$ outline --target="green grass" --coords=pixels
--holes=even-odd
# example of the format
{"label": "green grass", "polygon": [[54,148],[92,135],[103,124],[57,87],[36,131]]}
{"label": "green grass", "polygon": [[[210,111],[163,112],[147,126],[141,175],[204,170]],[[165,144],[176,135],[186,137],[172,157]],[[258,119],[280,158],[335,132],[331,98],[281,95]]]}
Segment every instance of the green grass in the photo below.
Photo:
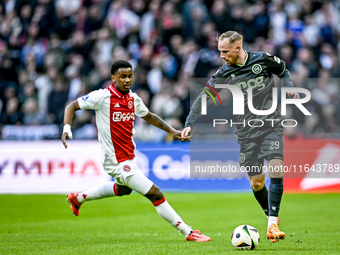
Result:
{"label": "green grass", "polygon": [[[340,254],[340,194],[285,194],[283,198],[280,215],[280,228],[287,233],[286,239],[273,244],[265,238],[267,220],[251,193],[165,193],[167,200],[188,224],[210,236],[213,240],[208,243],[200,243],[186,242],[169,224],[159,217],[152,205],[146,198],[136,194],[119,198],[111,198],[85,203],[81,209],[79,218],[72,215],[65,196],[57,195],[0,195],[0,254],[180,254],[224,254],[228,253],[243,254]],[[250,224],[259,230],[261,238],[259,246],[254,251],[235,251],[230,242],[230,237],[234,228],[241,224]]]}

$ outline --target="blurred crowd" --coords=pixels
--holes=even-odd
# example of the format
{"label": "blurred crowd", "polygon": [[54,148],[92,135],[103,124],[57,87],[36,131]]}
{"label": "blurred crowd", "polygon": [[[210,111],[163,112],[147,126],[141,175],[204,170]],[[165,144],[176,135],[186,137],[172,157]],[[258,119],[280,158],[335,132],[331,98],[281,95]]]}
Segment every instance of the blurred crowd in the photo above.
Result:
{"label": "blurred crowd", "polygon": [[[110,83],[110,65],[115,61],[121,59],[128,60],[134,67],[134,81],[132,90],[140,95],[149,109],[163,118],[175,127],[182,128],[190,108],[189,80],[193,77],[206,78],[213,74],[223,63],[219,57],[216,36],[228,30],[235,30],[244,35],[244,48],[249,51],[264,51],[277,56],[284,60],[293,77],[295,86],[306,88],[311,91],[313,99],[308,103],[308,108],[314,116],[306,118],[293,109],[289,114],[301,123],[290,136],[296,135],[340,133],[340,64],[340,2],[320,0],[275,0],[271,1],[241,0],[162,0],[0,0],[0,129],[15,127],[33,127],[41,125],[62,127],[64,106],[69,102],[93,90],[107,87]],[[94,113],[90,111],[78,111],[73,122],[74,138],[91,139],[96,138],[96,130],[94,122]],[[164,139],[164,133],[137,118],[135,127],[137,131],[135,139],[145,141],[160,141]],[[3,140],[7,138],[2,131]]]}

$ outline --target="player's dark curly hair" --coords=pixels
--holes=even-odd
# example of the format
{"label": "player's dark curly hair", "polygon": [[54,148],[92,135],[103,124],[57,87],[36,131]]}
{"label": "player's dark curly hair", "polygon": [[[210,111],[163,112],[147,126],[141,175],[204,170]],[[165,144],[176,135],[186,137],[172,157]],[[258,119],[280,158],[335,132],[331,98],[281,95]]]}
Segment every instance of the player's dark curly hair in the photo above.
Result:
{"label": "player's dark curly hair", "polygon": [[111,65],[111,75],[114,75],[116,73],[119,68],[132,68],[132,65],[127,61],[123,60],[119,60],[115,62]]}

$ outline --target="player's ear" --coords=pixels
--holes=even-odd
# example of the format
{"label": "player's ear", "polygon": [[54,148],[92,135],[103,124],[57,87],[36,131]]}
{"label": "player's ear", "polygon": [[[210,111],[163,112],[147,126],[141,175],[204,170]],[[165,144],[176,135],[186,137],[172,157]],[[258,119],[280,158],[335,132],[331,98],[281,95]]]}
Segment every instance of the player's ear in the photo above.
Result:
{"label": "player's ear", "polygon": [[111,75],[111,78],[112,82],[115,82],[115,76],[113,75]]}

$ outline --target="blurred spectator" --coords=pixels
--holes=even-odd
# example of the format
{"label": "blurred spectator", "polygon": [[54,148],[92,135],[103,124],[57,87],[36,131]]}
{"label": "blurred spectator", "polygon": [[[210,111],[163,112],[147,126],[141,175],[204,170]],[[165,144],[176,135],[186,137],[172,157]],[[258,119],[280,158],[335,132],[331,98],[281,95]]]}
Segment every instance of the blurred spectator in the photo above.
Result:
{"label": "blurred spectator", "polygon": [[5,44],[2,44],[2,46],[0,41],[0,80],[11,82],[17,82],[17,75],[15,66],[13,60],[11,59],[10,52]]}
{"label": "blurred spectator", "polygon": [[331,45],[327,43],[326,43],[322,45],[321,49],[321,53],[319,59],[319,61],[321,65],[323,68],[328,70],[332,68],[333,62],[332,57],[334,54],[334,52]]}
{"label": "blurred spectator", "polygon": [[292,66],[293,70],[298,72],[298,69],[299,71],[301,67],[305,67],[308,69],[309,73],[309,77],[314,78],[316,78],[318,75],[318,67],[315,61],[313,51],[312,53],[311,49],[307,48],[303,47],[305,48],[300,48],[297,53],[297,58],[293,61]]}
{"label": "blurred spectator", "polygon": [[5,123],[11,125],[15,125],[22,124],[22,111],[21,113],[20,108],[19,99],[16,97],[11,97],[13,98],[9,98],[5,107],[6,110],[1,114],[1,123]]}
{"label": "blurred spectator", "polygon": [[11,11],[13,12],[8,12],[5,17],[0,26],[0,33],[5,37],[12,35],[16,37],[18,37],[22,30],[22,25],[19,18],[16,15],[15,11]]}
{"label": "blurred spectator", "polygon": [[256,27],[256,36],[258,37],[262,37],[266,38],[268,37],[268,33],[270,21],[269,16],[265,2],[261,1],[257,1],[255,5],[253,6],[252,7],[252,11],[254,15],[254,21],[253,26]]}
{"label": "blurred spectator", "polygon": [[224,32],[232,29],[232,25],[230,13],[230,10],[224,0],[215,0],[212,5],[211,10],[212,20],[216,26],[217,30],[220,34]]}
{"label": "blurred spectator", "polygon": [[41,75],[37,78],[35,82],[35,86],[38,91],[37,97],[38,95],[39,111],[45,113],[47,113],[48,103],[48,97],[56,80],[58,72],[58,71],[55,67],[51,66],[52,67],[47,68],[46,73]]}
{"label": "blurred spectator", "polygon": [[270,19],[270,24],[272,28],[272,30],[271,30],[274,42],[278,45],[284,44],[286,41],[286,32],[287,14],[284,10],[283,8],[283,4],[279,1],[272,3],[269,11]]}
{"label": "blurred spectator", "polygon": [[[192,19],[190,18],[194,17],[194,19],[199,20],[207,20],[208,16],[208,12],[207,8],[203,2],[202,0],[187,0],[183,5],[182,9],[182,13],[184,20],[184,35],[185,37],[189,36],[191,37],[192,35],[194,23]],[[166,9],[164,13],[168,13],[168,9],[167,11]]]}
{"label": "blurred spectator", "polygon": [[88,17],[86,18],[84,26],[84,30],[85,34],[88,34],[99,29],[101,29],[103,22],[103,21],[101,18],[101,13],[98,5],[92,5],[89,9],[88,13]]}
{"label": "blurred spectator", "polygon": [[46,40],[40,39],[38,38],[39,32],[39,27],[37,24],[33,23],[29,25],[28,30],[28,35],[25,46],[23,46],[21,53],[21,60],[23,64],[25,62],[28,55],[31,54],[35,57],[36,63],[40,67],[43,63],[44,57],[47,50],[48,45]]}
{"label": "blurred spectator", "polygon": [[53,28],[49,29],[52,31],[49,33],[57,33],[63,41],[69,38],[71,34],[74,30],[75,25],[73,21],[70,16],[67,15],[68,11],[66,11],[62,8],[57,8],[56,11],[54,20],[54,24]]}
{"label": "blurred spectator", "polygon": [[55,4],[56,8],[63,11],[63,13],[67,16],[71,16],[71,15],[76,13],[80,7],[81,5],[81,1],[77,0],[55,0]]}
{"label": "blurred spectator", "polygon": [[58,70],[62,70],[64,68],[66,56],[65,55],[65,49],[63,49],[62,42],[59,37],[58,34],[51,34],[49,42],[49,48],[46,53],[45,58],[45,66],[48,61],[52,64],[47,66],[49,67],[53,66],[57,68]]}
{"label": "blurred spectator", "polygon": [[331,99],[330,83],[329,82],[330,74],[328,71],[324,70],[320,70],[320,78],[318,79],[317,86],[316,88],[312,90],[312,96],[315,101],[319,104],[322,105],[326,105],[330,103]]}
{"label": "blurred spectator", "polygon": [[69,84],[68,100],[71,101],[76,99],[80,96],[81,87],[81,83],[80,72],[78,68],[74,65],[69,65],[65,70],[65,74],[67,81]]}
{"label": "blurred spectator", "polygon": [[109,13],[108,14],[107,18],[110,25],[110,28],[114,30],[119,38],[124,41],[123,45],[127,45],[128,36],[137,32],[138,31],[140,19],[138,15],[124,6],[124,2],[122,1],[113,1],[111,4]]}
{"label": "blurred spectator", "polygon": [[288,39],[290,44],[296,49],[298,49],[302,47],[303,46],[303,42],[302,33],[304,28],[304,24],[302,20],[299,19],[297,11],[293,11],[295,12],[290,13],[288,17],[287,28]]}
{"label": "blurred spectator", "polygon": [[23,85],[23,91],[21,97],[21,104],[24,104],[28,98],[34,98],[36,101],[38,97],[36,87],[35,87],[33,82],[31,81],[29,81],[24,84]]}
{"label": "blurred spectator", "polygon": [[51,92],[48,97],[48,109],[49,119],[50,123],[61,124],[63,123],[63,118],[64,108],[66,104],[68,96],[68,92],[67,87],[64,82],[62,77],[58,77],[58,78],[54,84]]}
{"label": "blurred spectator", "polygon": [[[177,11],[175,7],[174,3],[169,1],[170,2],[165,2],[162,7],[161,29],[161,33],[162,41],[163,41],[165,45],[169,45],[170,39],[173,35],[178,34],[182,34],[182,29],[183,21],[182,17]],[[192,27],[191,29],[187,35],[192,35]]]}
{"label": "blurred spectator", "polygon": [[23,114],[24,112],[23,123],[25,125],[38,125],[47,124],[46,117],[45,113],[39,112],[38,101],[34,98],[31,97],[26,100],[23,106]]}
{"label": "blurred spectator", "polygon": [[181,115],[183,110],[179,99],[174,95],[172,85],[170,81],[163,77],[162,82],[161,91],[153,97],[153,99],[151,103],[150,110],[158,115],[162,118],[164,119],[169,118],[180,118]]}
{"label": "blurred spectator", "polygon": [[286,66],[286,68],[290,70],[292,66],[292,63],[294,58],[293,54],[293,50],[291,46],[288,44],[283,44],[279,49],[278,56],[285,62]]}
{"label": "blurred spectator", "polygon": [[314,17],[310,15],[304,17],[304,21],[305,25],[303,29],[303,35],[305,42],[305,44],[310,46],[312,47],[316,46],[319,41],[320,34],[320,30],[318,26],[315,23]]}
{"label": "blurred spectator", "polygon": [[147,83],[149,87],[152,94],[154,95],[160,92],[161,88],[162,81],[163,75],[161,68],[162,63],[162,59],[161,56],[155,56],[151,61],[151,69],[148,74],[147,77]]}
{"label": "blurred spectator", "polygon": [[156,20],[160,18],[160,1],[158,0],[152,0],[149,4],[148,10],[149,11],[142,15],[141,20],[141,24],[139,32],[139,35],[142,42],[146,42],[149,38],[156,35]]}
{"label": "blurred spectator", "polygon": [[115,43],[112,37],[111,32],[108,27],[103,27],[98,31],[98,35],[97,37],[98,39],[95,44],[95,47],[98,52],[98,61],[102,62],[108,66],[111,62],[111,58],[113,50]]}
{"label": "blurred spectator", "polygon": [[[69,48],[67,52],[67,53],[72,54],[79,54],[83,56],[86,59],[88,56],[90,48],[90,46],[87,40],[87,38],[84,32],[80,30],[76,31],[71,35],[71,37],[69,43]],[[72,58],[72,55],[70,55],[70,58]]]}

